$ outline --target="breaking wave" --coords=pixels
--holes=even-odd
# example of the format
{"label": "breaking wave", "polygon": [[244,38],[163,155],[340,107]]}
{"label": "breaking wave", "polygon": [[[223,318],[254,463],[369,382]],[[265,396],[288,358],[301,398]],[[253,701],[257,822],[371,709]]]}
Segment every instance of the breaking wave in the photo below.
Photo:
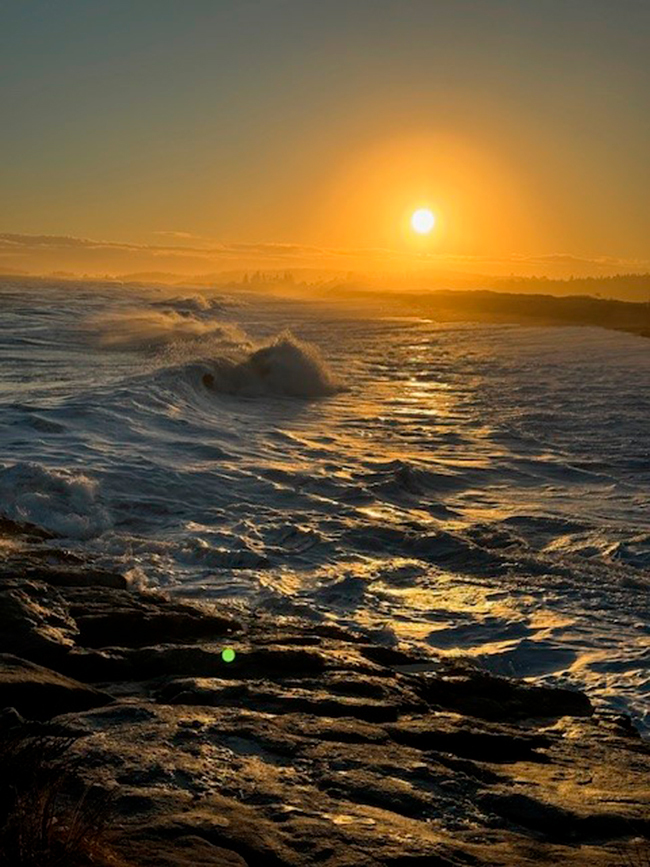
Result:
{"label": "breaking wave", "polygon": [[172,376],[194,379],[198,371],[201,388],[209,392],[247,396],[271,395],[310,399],[336,394],[342,390],[342,384],[330,369],[316,346],[299,339],[286,330],[265,344],[256,344],[237,326],[217,320],[211,315],[219,305],[218,300],[198,296],[155,302],[156,306],[177,307],[173,309],[136,308],[100,314],[88,319],[85,324],[95,343],[103,349],[126,351],[154,350],[160,353],[164,364],[181,363],[173,372]]}
{"label": "breaking wave", "polygon": [[249,397],[277,396],[304,399],[315,399],[333,395],[343,390],[343,384],[330,369],[317,347],[297,338],[289,332],[285,332],[265,344],[252,348],[247,339],[237,345],[223,340],[211,340],[187,347],[171,354],[166,360],[182,358],[186,363],[162,369],[156,376],[168,386],[190,385],[201,398],[219,394]]}
{"label": "breaking wave", "polygon": [[203,386],[211,391],[249,396],[276,395],[307,399],[332,395],[342,390],[342,384],[330,370],[317,348],[311,344],[298,339],[289,332],[285,332],[266,345],[254,350],[243,360],[220,359],[207,364],[201,378]]}

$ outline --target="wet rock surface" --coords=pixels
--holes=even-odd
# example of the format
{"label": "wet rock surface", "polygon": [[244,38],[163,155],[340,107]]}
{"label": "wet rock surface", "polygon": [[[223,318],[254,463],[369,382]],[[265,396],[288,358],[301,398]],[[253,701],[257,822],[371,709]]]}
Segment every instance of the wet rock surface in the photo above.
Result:
{"label": "wet rock surface", "polygon": [[9,654],[0,654],[0,707],[14,709],[24,717],[37,720],[46,720],[66,712],[86,710],[111,703],[113,699],[110,695],[62,675],[52,670]]}
{"label": "wet rock surface", "polygon": [[[73,737],[77,782],[112,792],[114,805],[109,837],[115,855],[128,865],[243,867],[431,867],[447,865],[617,865],[615,848],[633,837],[650,836],[650,756],[647,745],[624,720],[600,717],[583,694],[505,679],[431,654],[415,656],[405,649],[377,647],[338,627],[176,602],[157,594],[130,592],[119,582],[87,568],[88,583],[62,578],[62,563],[30,562],[22,574],[15,556],[0,569],[0,708],[15,707],[0,716],[0,725],[34,727],[32,720],[61,737]],[[236,651],[234,661],[223,660],[225,645]]]}

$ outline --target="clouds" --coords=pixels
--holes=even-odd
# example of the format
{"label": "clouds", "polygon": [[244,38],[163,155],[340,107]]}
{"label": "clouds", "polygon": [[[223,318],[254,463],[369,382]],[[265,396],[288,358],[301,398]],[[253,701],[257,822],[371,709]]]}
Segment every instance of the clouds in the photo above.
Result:
{"label": "clouds", "polygon": [[219,242],[184,231],[166,230],[151,233],[162,238],[169,239],[169,243],[140,244],[63,235],[0,233],[0,270],[20,268],[32,273],[45,273],[61,269],[78,273],[117,275],[136,271],[165,270],[181,278],[225,270],[314,268],[336,272],[357,270],[379,273],[448,270],[481,274],[500,274],[507,273],[565,275],[609,274],[619,272],[642,272],[650,269],[649,261],[604,256],[588,257],[568,253],[516,254],[506,257],[495,257],[414,252],[384,248],[334,248],[286,242]]}
{"label": "clouds", "polygon": [[35,235],[12,233],[0,233],[0,250],[50,250],[83,249],[99,251],[115,251],[145,253],[152,255],[169,255],[182,257],[196,255],[217,258],[224,258],[244,256],[257,256],[261,258],[281,258],[330,257],[358,251],[335,250],[300,244],[269,242],[251,243],[217,243],[186,232],[164,231],[153,234],[194,242],[190,244],[151,245],[88,239],[73,236]]}
{"label": "clouds", "polygon": [[516,262],[520,261],[529,264],[575,266],[575,267],[590,266],[597,268],[611,269],[612,268],[634,270],[647,270],[650,265],[650,260],[635,259],[607,256],[583,257],[565,253],[554,253],[545,255],[527,256],[513,255],[509,261]]}
{"label": "clouds", "polygon": [[170,243],[141,244],[61,235],[33,235],[14,233],[0,233],[0,272],[18,269],[36,274],[62,270],[94,275],[119,275],[127,273],[156,271],[177,275],[178,279],[226,270],[265,270],[299,268],[317,268],[333,270],[367,266],[368,254],[364,251],[344,251],[291,243],[266,242],[252,243],[222,243],[200,238],[184,232],[155,233]]}
{"label": "clouds", "polygon": [[37,261],[52,258],[56,253],[62,258],[73,258],[80,255],[98,263],[121,257],[126,260],[156,260],[159,266],[161,259],[175,261],[179,267],[193,268],[197,264],[201,267],[246,267],[250,268],[279,267],[294,265],[298,267],[325,266],[347,267],[343,260],[355,260],[366,263],[388,261],[396,258],[404,258],[404,254],[377,248],[329,248],[286,242],[242,242],[220,243],[184,232],[174,231],[153,232],[185,243],[158,244],[139,244],[66,236],[0,233],[0,260],[4,254],[14,254]]}

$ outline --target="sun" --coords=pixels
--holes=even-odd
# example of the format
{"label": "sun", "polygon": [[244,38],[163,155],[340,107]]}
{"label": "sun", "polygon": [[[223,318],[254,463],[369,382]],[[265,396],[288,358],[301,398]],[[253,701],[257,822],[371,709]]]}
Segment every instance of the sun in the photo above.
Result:
{"label": "sun", "polygon": [[420,234],[429,234],[435,225],[435,217],[431,210],[427,208],[420,208],[413,213],[411,217],[411,225],[414,231]]}

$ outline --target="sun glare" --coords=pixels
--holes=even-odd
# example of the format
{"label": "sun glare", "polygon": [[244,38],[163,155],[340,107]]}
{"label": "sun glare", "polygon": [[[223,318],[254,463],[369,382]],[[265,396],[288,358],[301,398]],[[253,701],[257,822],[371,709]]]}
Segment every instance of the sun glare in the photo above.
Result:
{"label": "sun glare", "polygon": [[422,234],[428,234],[433,229],[435,222],[435,216],[428,208],[422,208],[417,210],[412,214],[411,221],[411,225],[415,232]]}

